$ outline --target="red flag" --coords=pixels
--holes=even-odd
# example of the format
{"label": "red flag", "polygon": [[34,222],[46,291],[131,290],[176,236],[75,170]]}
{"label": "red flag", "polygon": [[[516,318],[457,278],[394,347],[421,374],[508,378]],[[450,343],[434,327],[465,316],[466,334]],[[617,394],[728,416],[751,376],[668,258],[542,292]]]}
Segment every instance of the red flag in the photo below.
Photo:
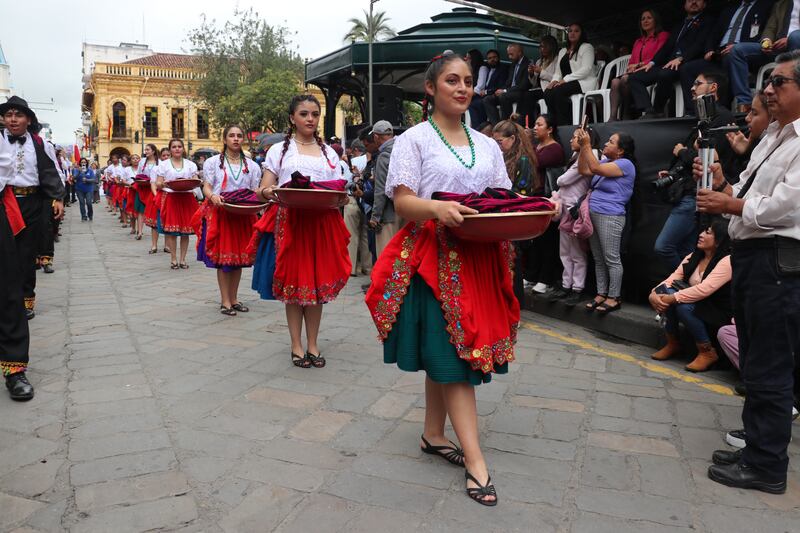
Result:
{"label": "red flag", "polygon": [[81,158],[81,154],[79,148],[77,144],[75,144],[74,146],[73,144],[74,151],[73,155],[74,163],[78,163]]}
{"label": "red flag", "polygon": [[110,140],[112,137],[112,126],[113,126],[111,117],[108,120],[108,139]]}

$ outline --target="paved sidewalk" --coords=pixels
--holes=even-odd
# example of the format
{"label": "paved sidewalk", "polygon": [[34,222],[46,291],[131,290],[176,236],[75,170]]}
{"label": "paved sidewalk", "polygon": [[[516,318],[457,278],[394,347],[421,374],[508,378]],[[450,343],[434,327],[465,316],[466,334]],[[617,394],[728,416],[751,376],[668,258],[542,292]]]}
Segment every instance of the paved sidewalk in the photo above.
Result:
{"label": "paved sidewalk", "polygon": [[649,366],[648,349],[606,342],[569,325],[528,314],[512,371],[477,389],[483,443],[500,499],[498,508],[484,508],[465,497],[463,471],[419,452],[423,401],[423,374],[407,374],[385,364],[359,290],[365,278],[353,279],[337,301],[326,306],[320,343],[329,365],[323,370],[292,367],[282,304],[257,300],[246,272],[240,294],[253,311],[231,318],[219,314],[215,274],[193,260],[189,271],[171,271],[167,254],[148,255],[149,238],[135,242],[100,206],[92,223],[81,223],[76,207],[69,210],[52,275],[40,275],[37,317],[32,322],[32,368],[29,374],[38,394],[32,402],[17,405],[0,393],[0,531],[37,532],[209,531],[354,532],[434,531],[623,532],[800,532],[800,444],[793,442],[789,490],[783,497],[726,488],[709,481],[705,473],[712,450],[723,447],[723,430],[740,427],[741,398],[722,394],[725,383],[703,375],[706,387],[682,380],[681,362]]}

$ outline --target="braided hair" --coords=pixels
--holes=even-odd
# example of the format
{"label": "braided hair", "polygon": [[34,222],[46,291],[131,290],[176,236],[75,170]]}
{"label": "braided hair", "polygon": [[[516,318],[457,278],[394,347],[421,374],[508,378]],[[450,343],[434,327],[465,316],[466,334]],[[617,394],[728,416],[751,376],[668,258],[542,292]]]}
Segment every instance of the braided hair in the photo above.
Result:
{"label": "braided hair", "polygon": [[[227,145],[225,144],[225,140],[230,130],[234,128],[238,129],[244,134],[244,130],[237,124],[228,124],[224,129],[222,134],[223,140],[223,145],[220,156],[220,163],[219,168],[224,170],[224,165],[226,154]],[[242,160],[242,169],[241,171],[245,174],[249,174],[249,165],[247,164],[246,157],[242,150],[241,154]]]}
{"label": "braided hair", "polygon": [[[434,88],[445,66],[451,62],[459,60],[466,63],[463,57],[450,50],[445,50],[442,54],[432,58],[431,62],[425,72],[424,79],[426,86],[429,81]],[[428,94],[427,90],[425,90],[425,96],[422,101],[422,120],[427,122],[430,107],[432,110],[435,104],[433,96]]]}
{"label": "braided hair", "polygon": [[[288,110],[289,116],[292,116],[301,102],[310,102],[316,105],[321,111],[321,105],[317,98],[310,94],[295,95],[290,102]],[[295,125],[291,123],[287,129],[284,140],[279,165],[282,164],[283,159],[289,147],[291,139],[295,129]],[[331,165],[330,160],[328,157],[326,146],[324,142],[317,131],[314,132],[314,137],[329,165]]]}

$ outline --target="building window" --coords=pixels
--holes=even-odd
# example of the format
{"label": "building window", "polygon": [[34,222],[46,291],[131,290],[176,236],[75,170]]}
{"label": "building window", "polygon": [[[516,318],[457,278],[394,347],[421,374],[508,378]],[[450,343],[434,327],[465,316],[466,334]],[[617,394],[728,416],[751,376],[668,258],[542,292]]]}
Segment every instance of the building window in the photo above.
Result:
{"label": "building window", "polygon": [[112,138],[124,138],[126,135],[126,108],[124,104],[120,102],[115,102],[112,107]]}
{"label": "building window", "polygon": [[158,137],[158,107],[145,107],[144,126],[144,133],[146,137]]}
{"label": "building window", "polygon": [[184,126],[184,109],[180,108],[174,108],[171,110],[172,120],[172,138],[183,138],[185,133]]}
{"label": "building window", "polygon": [[197,137],[200,139],[209,139],[209,115],[208,110],[201,109],[197,111]]}

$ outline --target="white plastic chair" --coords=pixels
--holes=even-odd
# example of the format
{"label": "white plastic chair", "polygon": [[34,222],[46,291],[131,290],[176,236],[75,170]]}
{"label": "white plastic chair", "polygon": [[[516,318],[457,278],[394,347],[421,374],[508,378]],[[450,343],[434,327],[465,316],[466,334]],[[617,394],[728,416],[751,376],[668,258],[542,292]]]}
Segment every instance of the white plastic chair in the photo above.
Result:
{"label": "white plastic chair", "polygon": [[675,96],[674,95],[675,110],[675,114],[676,118],[684,117],[685,113],[685,107],[683,91],[681,83],[677,80],[674,84]]}
{"label": "white plastic chair", "polygon": [[630,55],[625,55],[617,58],[608,63],[603,73],[602,79],[598,86],[598,89],[584,93],[584,106],[591,106],[596,122],[598,119],[598,112],[597,101],[602,100],[603,118],[603,122],[607,122],[611,119],[610,112],[610,93],[611,81],[615,78],[620,76],[626,71],[630,59]]}
{"label": "white plastic chair", "polygon": [[[578,93],[570,97],[572,105],[572,124],[576,125],[580,124],[583,112],[585,93]],[[594,67],[594,75],[595,79],[606,64],[604,61],[597,61]],[[590,91],[594,91],[597,87],[595,84],[595,89],[591,89]]]}

